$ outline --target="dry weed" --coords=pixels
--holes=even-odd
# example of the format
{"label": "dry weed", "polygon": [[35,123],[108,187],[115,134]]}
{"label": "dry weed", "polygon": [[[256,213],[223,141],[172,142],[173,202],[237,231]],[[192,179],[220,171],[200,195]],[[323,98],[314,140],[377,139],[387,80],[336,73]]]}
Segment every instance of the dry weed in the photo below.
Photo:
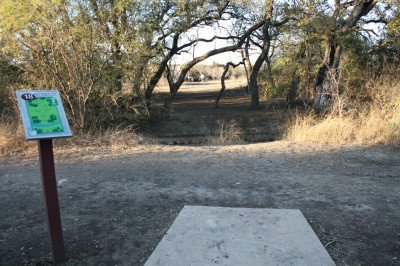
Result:
{"label": "dry weed", "polygon": [[286,140],[297,141],[308,141],[324,143],[339,144],[350,143],[375,144],[379,143],[390,144],[400,144],[400,104],[396,105],[384,105],[378,104],[357,113],[357,115],[342,116],[342,117],[331,115],[321,118],[311,113],[303,114],[296,114],[290,123],[285,138]]}
{"label": "dry weed", "polygon": [[227,121],[221,120],[223,121],[218,121],[219,127],[215,133],[216,134],[207,136],[207,143],[210,144],[229,144],[240,143],[242,140],[242,133],[236,122],[233,120]]}
{"label": "dry weed", "polygon": [[350,142],[356,143],[371,144],[383,143],[384,144],[400,144],[400,82],[399,78],[400,72],[400,67],[387,68],[388,72],[382,75],[377,79],[372,78],[366,82],[362,91],[364,94],[364,100],[360,99],[352,103],[346,95],[347,87],[342,94],[335,95],[336,102],[333,104],[332,113],[322,118],[311,113],[305,114],[296,113],[289,125],[286,135],[286,140],[301,141],[307,141],[337,144],[342,144]]}
{"label": "dry weed", "polygon": [[397,104],[398,105],[394,108],[393,115],[387,120],[386,137],[386,141],[390,144],[399,144],[400,142],[400,97]]}
{"label": "dry weed", "polygon": [[[131,127],[121,129],[119,128],[109,129],[105,132],[97,133],[87,133],[74,136],[70,138],[61,138],[55,140],[55,148],[59,150],[73,150],[91,147],[105,147],[111,150],[117,150],[130,148],[137,145],[143,141],[143,139],[137,135]],[[0,154],[4,156],[11,155],[27,155],[37,153],[37,146],[36,141],[27,141],[24,134],[22,126],[15,127],[10,124],[0,123]]]}
{"label": "dry weed", "polygon": [[354,139],[354,132],[353,128],[355,128],[354,122],[349,118],[343,118],[331,116],[324,119],[319,119],[312,114],[300,115],[298,114],[295,118],[293,124],[289,128],[286,134],[286,139],[294,141],[314,141],[332,143],[341,143],[349,141]]}
{"label": "dry weed", "polygon": [[85,147],[104,147],[113,150],[123,149],[138,145],[141,141],[141,138],[137,136],[132,127],[128,127],[124,128],[112,128],[107,130],[103,132],[90,132],[78,135],[71,138],[61,139],[57,140],[60,147],[65,148],[71,148],[73,149]]}
{"label": "dry weed", "polygon": [[5,156],[9,155],[24,154],[29,154],[37,150],[36,144],[33,142],[28,142],[25,137],[22,125],[14,125],[10,123],[0,123],[0,154]]}

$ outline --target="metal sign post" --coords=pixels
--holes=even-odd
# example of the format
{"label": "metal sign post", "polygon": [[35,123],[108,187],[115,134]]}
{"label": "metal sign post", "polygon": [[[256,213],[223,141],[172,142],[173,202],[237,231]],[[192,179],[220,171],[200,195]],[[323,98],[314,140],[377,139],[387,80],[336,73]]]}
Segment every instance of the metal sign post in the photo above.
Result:
{"label": "metal sign post", "polygon": [[68,137],[72,136],[58,90],[57,91],[18,91],[16,93],[27,140],[38,140],[39,159],[41,172],[41,176],[47,220],[48,229],[50,237],[52,255],[54,264],[62,263],[67,260],[64,243],[58,197],[54,160],[52,138]]}

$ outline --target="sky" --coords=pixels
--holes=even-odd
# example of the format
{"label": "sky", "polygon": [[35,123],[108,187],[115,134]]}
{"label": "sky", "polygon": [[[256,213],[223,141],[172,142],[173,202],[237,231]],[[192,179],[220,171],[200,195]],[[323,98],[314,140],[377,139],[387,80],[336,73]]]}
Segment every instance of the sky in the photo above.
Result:
{"label": "sky", "polygon": [[[183,64],[190,61],[195,57],[201,56],[211,50],[229,45],[226,40],[215,40],[212,42],[202,42],[197,45],[193,48],[186,52],[173,58],[176,64]],[[228,52],[216,55],[209,58],[199,64],[211,65],[215,63],[221,64],[225,64],[228,62],[237,63],[242,61],[240,52]],[[200,38],[211,39],[214,35],[214,29],[210,27],[200,28],[196,30],[191,30],[188,34],[188,36],[192,35],[197,36]],[[217,32],[216,35],[221,36],[226,35],[226,31],[224,32]],[[190,37],[182,40],[182,43],[187,41]],[[225,23],[231,23],[230,21]],[[229,26],[228,24],[223,26]]]}
{"label": "sky", "polygon": [[[209,51],[214,49],[223,47],[228,45],[225,40],[216,40],[209,43],[203,42],[198,44],[194,49],[192,48],[185,53],[173,57],[173,61],[177,64],[183,64],[190,61],[194,58],[202,55]],[[237,63],[241,61],[241,55],[239,51],[237,52],[228,52],[216,55],[209,58],[199,64],[211,65],[215,63],[221,64],[225,64],[228,62]],[[188,36],[192,35],[196,36],[200,38],[211,39],[214,35],[214,29],[210,27],[202,28],[196,30],[192,30],[187,34]],[[373,23],[362,26],[365,28],[374,30],[376,33],[381,34],[382,32],[382,25]],[[250,61],[254,63],[260,51],[251,51]],[[219,25],[228,28],[232,22],[226,21]],[[220,32],[215,33],[220,36],[226,36],[226,32]],[[328,0],[329,5],[333,8],[334,4],[333,0]],[[378,38],[378,36],[373,36],[372,34],[371,38]],[[187,39],[183,39],[182,43],[187,41],[189,37]]]}
{"label": "sky", "polygon": [[[195,57],[202,55],[209,51],[213,49],[222,47],[228,45],[221,42],[213,42],[211,43],[202,43],[196,46],[195,49],[191,49],[187,52],[173,58],[176,64],[183,64],[190,61]],[[215,63],[222,64],[226,64],[227,62],[231,62],[236,63],[241,61],[241,55],[237,52],[227,52],[220,54],[216,55],[209,58],[200,63],[206,65],[211,65]]]}

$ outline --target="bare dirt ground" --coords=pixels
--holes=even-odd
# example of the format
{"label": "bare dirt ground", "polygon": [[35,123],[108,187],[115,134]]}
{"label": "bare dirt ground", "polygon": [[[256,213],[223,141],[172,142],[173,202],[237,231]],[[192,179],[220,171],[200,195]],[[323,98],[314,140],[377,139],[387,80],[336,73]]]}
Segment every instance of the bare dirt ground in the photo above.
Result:
{"label": "bare dirt ground", "polygon": [[153,123],[149,126],[139,130],[139,132],[157,139],[159,143],[170,144],[195,144],[204,143],[207,137],[214,135],[222,123],[233,122],[242,135],[243,139],[247,142],[252,142],[269,141],[279,139],[285,131],[287,117],[287,112],[281,112],[284,108],[284,102],[280,100],[263,104],[259,110],[249,110],[250,102],[250,98],[242,87],[245,83],[245,80],[227,80],[227,89],[220,101],[220,108],[215,108],[215,101],[220,89],[220,82],[216,81],[211,81],[200,83],[195,82],[191,83],[184,83],[173,103],[173,110],[166,116],[163,109],[163,103],[168,94],[168,87],[161,87],[156,90],[152,113]]}
{"label": "bare dirt ground", "polygon": [[[96,149],[55,151],[59,196],[66,249],[69,262],[65,265],[143,265],[176,217],[184,205],[196,205],[259,208],[281,208],[300,209],[334,260],[339,265],[400,265],[400,165],[399,152],[391,147],[347,146],[330,147],[308,143],[294,143],[283,141],[223,146],[204,145],[196,146],[176,146],[145,143],[128,149],[118,150]],[[14,158],[0,158],[0,265],[48,265],[50,260],[48,236],[45,219],[39,169],[36,155]]]}

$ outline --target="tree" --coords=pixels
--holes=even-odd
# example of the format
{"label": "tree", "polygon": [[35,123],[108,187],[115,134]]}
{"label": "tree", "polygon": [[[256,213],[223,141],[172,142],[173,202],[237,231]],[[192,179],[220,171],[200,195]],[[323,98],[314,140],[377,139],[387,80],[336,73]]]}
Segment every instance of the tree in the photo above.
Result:
{"label": "tree", "polygon": [[[251,102],[250,109],[259,109],[259,84],[258,80],[261,68],[264,64],[267,73],[266,78],[270,87],[274,90],[276,86],[272,71],[271,57],[273,53],[271,50],[272,42],[277,40],[278,36],[281,35],[280,28],[296,18],[292,14],[294,8],[287,4],[279,5],[277,8],[279,12],[274,11],[275,5],[276,5],[273,0],[265,0],[263,8],[263,19],[265,22],[262,28],[250,36],[249,41],[261,51],[258,56],[253,66],[249,68],[249,82],[248,88],[251,98]],[[245,47],[245,58],[248,63],[248,43]]]}
{"label": "tree", "polygon": [[157,60],[158,66],[152,75],[149,82],[146,87],[145,95],[146,105],[150,109],[152,95],[153,91],[166,69],[173,56],[178,54],[192,46],[200,42],[209,41],[213,41],[196,37],[186,40],[185,37],[188,31],[197,27],[211,26],[216,21],[222,18],[223,13],[228,7],[230,1],[196,1],[190,4],[186,1],[178,2],[163,1],[157,4],[153,3],[153,8],[158,11],[155,21],[151,24],[157,27],[153,29],[158,37],[152,46],[156,52],[155,59]]}
{"label": "tree", "polygon": [[[125,7],[117,5],[114,0],[110,0],[102,3],[95,0],[89,0],[90,6],[94,13],[94,19],[98,21],[98,25],[104,27],[104,32],[110,42],[110,49],[114,56],[114,60],[110,61],[110,66],[112,66],[114,74],[114,86],[110,88],[110,92],[122,90],[122,79],[123,75],[121,70],[122,58],[122,38],[123,40],[122,32],[124,32],[123,26],[126,26],[127,22],[127,16]],[[110,23],[106,22],[110,21]]]}
{"label": "tree", "polygon": [[[367,16],[375,7],[379,1],[377,0],[361,0],[344,2],[337,0],[335,2],[334,10],[331,16],[325,16],[330,23],[328,29],[324,31],[324,40],[325,54],[315,79],[314,109],[318,112],[326,110],[332,103],[332,97],[334,94],[335,80],[338,80],[339,74],[339,68],[344,46],[344,39],[351,31],[356,30],[356,26],[360,23],[361,19]],[[378,22],[378,19],[375,19],[371,22]],[[368,23],[368,20],[363,21]]]}
{"label": "tree", "polygon": [[251,97],[251,102],[250,109],[259,109],[259,88],[257,80],[258,74],[263,63],[267,60],[267,64],[269,65],[268,57],[271,45],[271,37],[269,31],[271,26],[273,13],[273,9],[274,1],[272,0],[266,0],[265,3],[264,20],[265,22],[262,29],[262,44],[261,48],[262,48],[261,52],[254,64],[250,73],[249,82],[248,86]]}
{"label": "tree", "polygon": [[225,67],[220,79],[221,79],[221,89],[216,99],[215,103],[215,107],[218,108],[219,108],[219,102],[222,96],[222,95],[226,88],[225,83],[225,79],[230,67],[232,66],[234,68],[242,64],[245,64],[245,62],[243,61],[236,64],[235,64],[231,62],[226,63]]}
{"label": "tree", "polygon": [[[259,87],[265,78],[271,88],[280,88],[284,79],[289,103],[293,100],[300,90],[309,90],[310,76],[315,76],[314,105],[318,111],[326,108],[333,100],[331,76],[336,81],[340,76],[341,62],[349,63],[360,58],[370,58],[372,63],[395,62],[398,58],[399,43],[398,38],[399,21],[398,4],[395,0],[381,1],[376,0],[336,1],[331,6],[331,1],[313,0],[308,1],[238,0],[195,0],[191,1],[177,0],[150,1],[134,0],[43,0],[21,1],[3,0],[0,6],[0,67],[4,70],[0,75],[1,88],[56,89],[60,90],[73,126],[80,132],[95,128],[104,128],[146,110],[144,103],[150,108],[153,91],[162,76],[166,74],[171,91],[163,106],[169,109],[185,78],[195,65],[210,57],[225,52],[242,50],[248,76],[252,108],[256,109],[259,105]],[[226,40],[226,46],[210,50],[184,64],[175,76],[170,73],[174,56],[188,52],[195,47],[218,39]],[[362,26],[369,22],[389,24],[384,32],[385,37],[375,41],[370,35],[374,34],[373,29],[367,29]],[[206,28],[214,31],[214,35],[207,39],[197,35],[197,30]],[[251,66],[248,54],[249,49],[260,51],[256,61]],[[322,50],[326,51],[323,58],[319,55]],[[364,49],[361,55],[356,46]],[[267,75],[263,78],[263,65]]]}
{"label": "tree", "polygon": [[113,119],[122,115],[120,103],[115,100],[117,96],[112,93],[115,87],[117,68],[122,69],[121,60],[122,56],[121,41],[113,48],[112,42],[114,38],[120,40],[120,35],[115,32],[116,28],[109,29],[108,20],[97,17],[86,1],[10,1],[4,0],[0,9],[2,16],[0,22],[0,37],[5,44],[5,50],[10,51],[10,61],[24,73],[20,80],[21,88],[38,89],[57,89],[61,92],[72,126],[80,132],[95,128],[106,128]]}
{"label": "tree", "polygon": [[164,106],[167,110],[171,108],[172,102],[177,93],[179,89],[183,83],[187,74],[192,67],[210,57],[221,53],[233,51],[240,49],[248,37],[255,31],[264,25],[265,21],[263,20],[256,23],[249,28],[244,31],[241,35],[237,36],[232,36],[226,38],[237,39],[236,43],[223,47],[214,49],[200,56],[194,58],[183,67],[180,74],[177,79],[172,85],[170,89],[170,93],[169,97],[165,100]]}

